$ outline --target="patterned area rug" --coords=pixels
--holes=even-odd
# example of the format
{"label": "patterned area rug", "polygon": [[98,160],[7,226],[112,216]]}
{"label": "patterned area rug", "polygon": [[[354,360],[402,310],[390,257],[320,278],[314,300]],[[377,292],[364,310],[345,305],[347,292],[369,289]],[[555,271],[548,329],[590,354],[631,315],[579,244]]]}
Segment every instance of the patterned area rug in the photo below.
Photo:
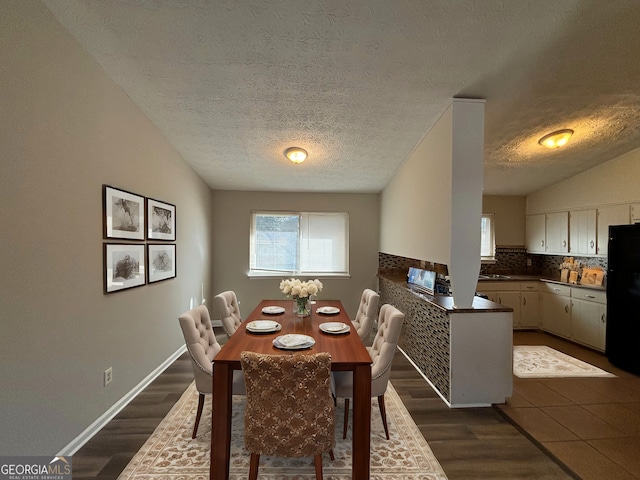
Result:
{"label": "patterned area rug", "polygon": [[[118,478],[142,480],[200,480],[209,478],[209,458],[211,421],[210,396],[207,400],[196,439],[190,439],[197,407],[197,393],[192,383],[183,395]],[[391,440],[386,440],[376,399],[372,400],[371,455],[371,478],[390,480],[447,480],[445,474],[393,387],[390,383],[385,398]],[[351,479],[351,432],[350,428],[346,440],[342,440],[342,425],[344,402],[340,398],[336,410],[336,446],[334,450],[335,460],[331,461],[328,455],[323,456],[323,471],[325,479]],[[315,477],[313,458],[289,459],[264,456],[260,458],[259,478],[290,480]],[[244,397],[234,397],[233,410],[230,480],[246,479],[249,471],[249,453],[244,449],[243,428]]]}
{"label": "patterned area rug", "polygon": [[616,377],[614,375],[594,366],[546,346],[514,346],[513,371],[516,376],[520,378],[543,378],[566,377]]}

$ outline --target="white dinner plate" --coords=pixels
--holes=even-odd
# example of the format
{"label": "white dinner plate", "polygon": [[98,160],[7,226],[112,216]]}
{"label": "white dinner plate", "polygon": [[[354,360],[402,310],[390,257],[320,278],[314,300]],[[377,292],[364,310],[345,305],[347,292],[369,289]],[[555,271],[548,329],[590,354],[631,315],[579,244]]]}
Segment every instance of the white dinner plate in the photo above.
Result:
{"label": "white dinner plate", "polygon": [[295,350],[300,349],[304,349],[312,347],[315,343],[315,338],[306,335],[296,334],[287,334],[276,337],[272,342],[275,347],[282,349]]}
{"label": "white dinner plate", "polygon": [[350,330],[349,326],[341,322],[327,322],[319,325],[320,330],[326,333],[333,334],[341,334],[349,332]]}
{"label": "white dinner plate", "polygon": [[262,309],[262,313],[269,314],[280,314],[285,312],[284,308],[280,306],[267,306]]}
{"label": "white dinner plate", "polygon": [[269,320],[256,320],[248,323],[246,329],[253,333],[269,333],[281,330],[281,325],[277,322]]}
{"label": "white dinner plate", "polygon": [[340,312],[340,309],[336,307],[329,306],[325,306],[323,307],[319,307],[316,311],[316,312],[324,314],[336,314]]}

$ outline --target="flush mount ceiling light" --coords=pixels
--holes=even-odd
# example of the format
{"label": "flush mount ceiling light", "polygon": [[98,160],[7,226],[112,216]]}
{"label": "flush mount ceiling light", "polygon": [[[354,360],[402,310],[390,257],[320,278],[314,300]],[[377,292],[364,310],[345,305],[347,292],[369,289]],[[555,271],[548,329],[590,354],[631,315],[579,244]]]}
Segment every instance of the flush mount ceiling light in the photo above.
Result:
{"label": "flush mount ceiling light", "polygon": [[559,148],[565,145],[568,141],[574,132],[573,130],[569,129],[563,129],[561,130],[555,131],[544,136],[538,141],[539,144],[545,146],[549,148]]}
{"label": "flush mount ceiling light", "polygon": [[307,156],[307,152],[303,149],[298,147],[291,147],[286,149],[284,153],[287,158],[292,162],[296,164],[301,163],[305,160]]}

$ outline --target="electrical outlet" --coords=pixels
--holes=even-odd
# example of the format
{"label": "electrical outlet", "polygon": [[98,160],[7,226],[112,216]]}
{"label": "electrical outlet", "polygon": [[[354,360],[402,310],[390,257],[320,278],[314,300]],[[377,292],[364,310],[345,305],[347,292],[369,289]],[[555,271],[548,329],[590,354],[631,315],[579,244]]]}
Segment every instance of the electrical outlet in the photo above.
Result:
{"label": "electrical outlet", "polygon": [[528,267],[532,266],[532,260],[530,259],[528,259],[527,258],[526,263]]}
{"label": "electrical outlet", "polygon": [[111,383],[113,379],[113,374],[112,367],[109,367],[108,369],[104,371],[104,377],[103,375],[104,380],[104,384],[105,388],[109,383]]}

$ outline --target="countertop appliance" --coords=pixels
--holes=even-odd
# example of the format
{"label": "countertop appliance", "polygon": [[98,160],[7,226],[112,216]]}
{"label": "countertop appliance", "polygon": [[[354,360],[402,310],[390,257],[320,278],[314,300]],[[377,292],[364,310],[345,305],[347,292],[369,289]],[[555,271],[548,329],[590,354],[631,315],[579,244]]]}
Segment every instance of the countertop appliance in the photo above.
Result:
{"label": "countertop appliance", "polygon": [[640,224],[609,226],[608,259],[608,265],[606,285],[607,299],[606,353],[611,363],[623,369],[636,374],[640,374]]}

